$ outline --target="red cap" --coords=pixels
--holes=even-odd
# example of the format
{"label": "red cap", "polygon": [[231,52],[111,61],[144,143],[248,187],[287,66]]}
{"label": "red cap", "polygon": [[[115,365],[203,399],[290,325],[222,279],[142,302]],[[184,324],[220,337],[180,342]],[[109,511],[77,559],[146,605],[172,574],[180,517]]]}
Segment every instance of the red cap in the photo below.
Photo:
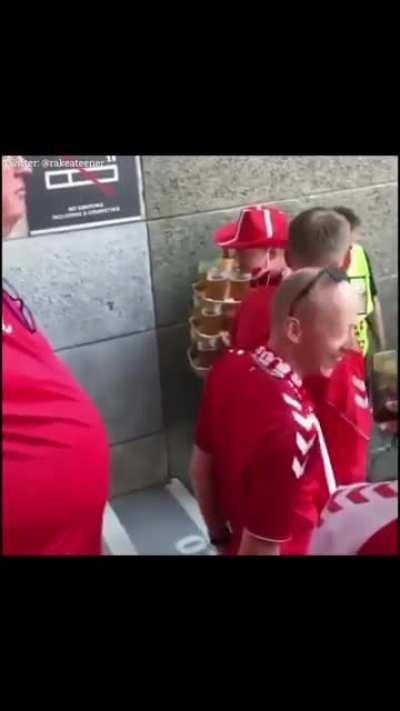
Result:
{"label": "red cap", "polygon": [[225,224],[214,233],[214,242],[221,248],[239,249],[262,248],[283,248],[287,247],[289,219],[288,215],[278,209],[262,205],[245,208],[241,213],[238,221]]}

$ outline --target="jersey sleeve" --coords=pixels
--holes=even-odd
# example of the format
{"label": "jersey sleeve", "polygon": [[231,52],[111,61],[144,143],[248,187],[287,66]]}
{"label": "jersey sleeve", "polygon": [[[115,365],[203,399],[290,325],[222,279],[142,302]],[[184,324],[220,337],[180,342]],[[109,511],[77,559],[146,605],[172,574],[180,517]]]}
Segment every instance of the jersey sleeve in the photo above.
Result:
{"label": "jersey sleeve", "polygon": [[297,477],[303,474],[305,464],[296,447],[296,430],[292,428],[273,429],[265,435],[262,443],[247,473],[245,482],[244,501],[244,526],[252,535],[273,542],[282,543],[291,539],[296,489],[297,491]]}

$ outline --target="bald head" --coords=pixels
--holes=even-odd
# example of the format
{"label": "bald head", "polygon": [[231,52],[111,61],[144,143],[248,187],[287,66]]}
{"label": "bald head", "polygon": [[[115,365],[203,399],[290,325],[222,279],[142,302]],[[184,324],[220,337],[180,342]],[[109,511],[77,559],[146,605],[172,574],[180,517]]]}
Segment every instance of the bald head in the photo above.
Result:
{"label": "bald head", "polygon": [[315,268],[305,268],[293,273],[284,280],[276,291],[272,302],[271,319],[272,332],[281,328],[289,314],[290,307],[296,297],[319,273],[321,269]]}
{"label": "bald head", "polygon": [[[284,280],[275,294],[272,304],[272,329],[279,329],[290,315],[292,304],[298,318],[304,318],[315,317],[318,312],[332,311],[332,305],[340,300],[344,300],[355,306],[354,291],[342,272],[337,270],[336,280],[319,268],[311,267],[298,270]],[[303,291],[307,291],[303,297],[299,298]]]}
{"label": "bald head", "polygon": [[285,351],[300,364],[302,373],[318,372],[321,367],[328,371],[341,359],[348,348],[352,346],[354,330],[357,320],[356,298],[352,287],[341,270],[332,271],[331,274],[316,268],[305,268],[293,273],[284,280],[276,292],[272,303],[271,316],[271,347]]}

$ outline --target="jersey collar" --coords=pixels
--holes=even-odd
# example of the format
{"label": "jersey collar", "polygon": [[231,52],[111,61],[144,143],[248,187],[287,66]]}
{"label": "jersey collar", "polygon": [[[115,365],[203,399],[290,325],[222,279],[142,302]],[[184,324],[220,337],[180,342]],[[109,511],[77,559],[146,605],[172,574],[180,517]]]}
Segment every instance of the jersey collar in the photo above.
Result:
{"label": "jersey collar", "polygon": [[255,362],[260,368],[274,377],[288,380],[297,388],[301,388],[303,383],[301,378],[292,370],[291,366],[278,356],[270,349],[264,346],[260,346],[252,353],[252,357]]}

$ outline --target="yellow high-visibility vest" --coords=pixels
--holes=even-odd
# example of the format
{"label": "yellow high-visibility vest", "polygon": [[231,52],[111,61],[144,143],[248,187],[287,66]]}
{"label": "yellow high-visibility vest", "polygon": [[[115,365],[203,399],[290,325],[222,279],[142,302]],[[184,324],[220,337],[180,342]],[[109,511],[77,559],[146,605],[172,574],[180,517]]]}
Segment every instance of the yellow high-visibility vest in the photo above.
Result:
{"label": "yellow high-visibility vest", "polygon": [[356,292],[358,299],[358,322],[356,330],[356,337],[364,356],[366,356],[369,348],[368,329],[368,325],[366,319],[374,310],[374,305],[371,291],[370,274],[368,263],[363,247],[357,243],[352,246],[350,264],[347,270],[347,274]]}

